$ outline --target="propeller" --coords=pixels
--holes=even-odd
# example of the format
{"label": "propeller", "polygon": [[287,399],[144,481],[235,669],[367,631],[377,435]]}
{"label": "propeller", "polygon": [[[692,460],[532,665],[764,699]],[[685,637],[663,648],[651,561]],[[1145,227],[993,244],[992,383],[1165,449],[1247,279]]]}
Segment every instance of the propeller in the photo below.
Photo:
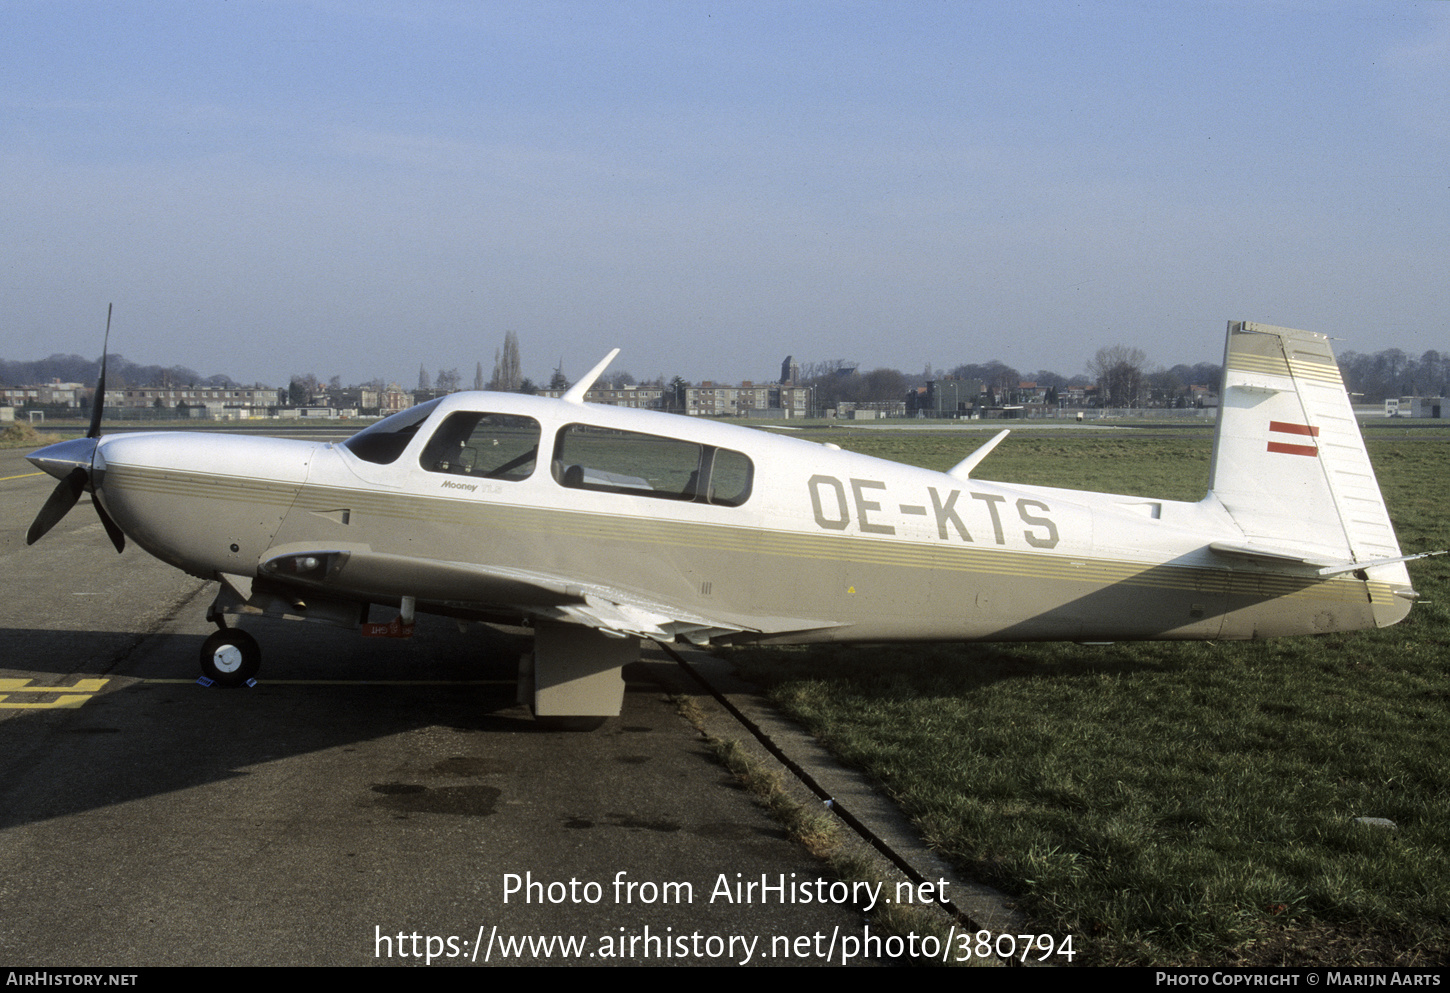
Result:
{"label": "propeller", "polygon": [[[33,544],[53,528],[79,500],[81,494],[88,489],[94,494],[96,486],[94,475],[96,455],[100,437],[100,424],[104,407],[106,361],[112,305],[108,305],[106,328],[98,383],[93,401],[89,428],[85,438],[60,442],[41,449],[27,457],[34,465],[61,480],[43,506],[27,532],[27,545]],[[104,529],[118,553],[124,550],[124,533],[93,495],[93,502]]]}

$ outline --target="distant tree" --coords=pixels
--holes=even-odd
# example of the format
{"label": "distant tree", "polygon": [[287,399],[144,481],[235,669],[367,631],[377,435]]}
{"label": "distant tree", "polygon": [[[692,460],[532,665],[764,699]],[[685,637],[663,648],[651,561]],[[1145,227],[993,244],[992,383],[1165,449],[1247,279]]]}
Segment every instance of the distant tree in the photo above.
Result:
{"label": "distant tree", "polygon": [[476,363],[476,369],[473,384],[473,390],[483,390],[485,386],[485,381],[483,377],[483,371],[481,361]]}
{"label": "distant tree", "polygon": [[516,391],[517,393],[533,395],[538,393],[538,387],[530,378],[523,378]]}
{"label": "distant tree", "polygon": [[1450,360],[1437,350],[1429,350],[1424,353],[1419,361],[1419,373],[1423,385],[1420,390],[1421,395],[1432,397],[1446,396],[1447,380],[1450,380]]}
{"label": "distant tree", "polygon": [[520,353],[516,333],[507,331],[502,350],[496,350],[493,376],[489,384],[489,389],[505,392],[516,392],[522,380]]}
{"label": "distant tree", "polygon": [[1109,407],[1134,407],[1139,405],[1144,382],[1144,366],[1147,361],[1146,354],[1139,349],[1121,345],[1100,349],[1088,364],[1088,371],[1096,378],[1103,404]]}
{"label": "distant tree", "polygon": [[1049,370],[1039,370],[1035,372],[1023,374],[1022,380],[1036,382],[1039,387],[1046,389],[1059,389],[1067,384],[1066,378]]}
{"label": "distant tree", "polygon": [[1168,372],[1177,378],[1182,385],[1187,386],[1194,385],[1217,389],[1221,379],[1221,366],[1211,363],[1198,363],[1193,365],[1181,364],[1174,365]]}
{"label": "distant tree", "polygon": [[993,360],[985,364],[970,363],[957,366],[951,372],[952,378],[968,380],[981,380],[985,387],[998,393],[1016,389],[1024,377],[1015,369],[997,360]]}
{"label": "distant tree", "polygon": [[554,390],[567,390],[571,384],[560,366],[555,369],[550,380],[549,389]]}
{"label": "distant tree", "polygon": [[505,383],[510,390],[516,389],[522,379],[520,350],[517,335],[512,331],[507,331],[505,337],[502,360],[502,371]]}
{"label": "distant tree", "polygon": [[906,390],[906,381],[904,375],[896,369],[880,368],[869,371],[861,377],[865,388],[866,402],[877,403],[889,403],[901,400]]}
{"label": "distant tree", "polygon": [[329,379],[327,387],[330,392],[340,391],[343,387],[340,375],[334,375]]}
{"label": "distant tree", "polygon": [[457,367],[447,370],[443,370],[438,373],[435,382],[435,388],[441,391],[455,392],[460,389],[461,377]]}
{"label": "distant tree", "polygon": [[420,364],[418,380],[418,390],[427,390],[432,388],[432,382],[430,377],[423,366]]}
{"label": "distant tree", "polygon": [[808,382],[819,380],[827,376],[836,375],[853,370],[857,367],[857,363],[843,359],[830,359],[809,363],[799,368],[799,381]]}
{"label": "distant tree", "polygon": [[665,394],[666,409],[678,413],[683,413],[687,410],[688,390],[690,386],[689,382],[677,374],[670,382]]}

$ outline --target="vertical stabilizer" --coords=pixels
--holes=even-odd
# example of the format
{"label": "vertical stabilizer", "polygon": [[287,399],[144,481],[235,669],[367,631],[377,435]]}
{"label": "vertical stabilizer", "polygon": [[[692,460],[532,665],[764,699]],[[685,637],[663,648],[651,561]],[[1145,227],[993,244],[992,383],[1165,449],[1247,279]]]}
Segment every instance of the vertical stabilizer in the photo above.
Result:
{"label": "vertical stabilizer", "polygon": [[[1252,544],[1301,550],[1307,555],[1357,563],[1399,557],[1400,550],[1327,336],[1247,322],[1231,322],[1228,331],[1210,488]],[[1408,589],[1410,583],[1403,563],[1376,566],[1373,578]]]}

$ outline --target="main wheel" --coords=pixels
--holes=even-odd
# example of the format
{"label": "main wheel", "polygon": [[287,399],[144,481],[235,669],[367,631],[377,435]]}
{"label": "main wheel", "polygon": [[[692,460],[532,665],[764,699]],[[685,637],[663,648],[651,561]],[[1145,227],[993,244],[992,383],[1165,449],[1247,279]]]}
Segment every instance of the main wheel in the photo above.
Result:
{"label": "main wheel", "polygon": [[212,634],[203,644],[200,654],[200,663],[202,674],[220,686],[235,687],[243,685],[255,676],[260,666],[260,647],[254,638],[245,632],[237,629],[223,629]]}

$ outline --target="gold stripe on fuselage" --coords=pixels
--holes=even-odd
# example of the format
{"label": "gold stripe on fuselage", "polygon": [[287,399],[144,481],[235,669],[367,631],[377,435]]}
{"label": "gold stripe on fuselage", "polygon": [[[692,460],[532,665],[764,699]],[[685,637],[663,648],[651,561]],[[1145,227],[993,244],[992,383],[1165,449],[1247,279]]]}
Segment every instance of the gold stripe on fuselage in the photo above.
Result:
{"label": "gold stripe on fuselage", "polygon": [[[360,535],[369,515],[404,522],[598,541],[628,549],[643,545],[769,556],[797,561],[823,561],[1074,583],[1092,587],[1122,586],[1201,593],[1205,597],[1229,595],[1265,600],[1287,597],[1365,604],[1366,590],[1359,581],[1346,578],[1323,579],[1232,569],[1108,559],[1092,559],[990,546],[950,544],[844,534],[813,534],[736,525],[682,521],[573,510],[551,509],[406,493],[292,484],[217,475],[117,466],[109,470],[108,484],[139,493],[153,493],[182,498],[293,508],[285,526],[292,531],[300,523],[294,515],[348,509]],[[1386,583],[1370,582],[1368,595],[1377,602],[1389,602],[1394,589]],[[455,537],[452,544],[467,547]]]}

